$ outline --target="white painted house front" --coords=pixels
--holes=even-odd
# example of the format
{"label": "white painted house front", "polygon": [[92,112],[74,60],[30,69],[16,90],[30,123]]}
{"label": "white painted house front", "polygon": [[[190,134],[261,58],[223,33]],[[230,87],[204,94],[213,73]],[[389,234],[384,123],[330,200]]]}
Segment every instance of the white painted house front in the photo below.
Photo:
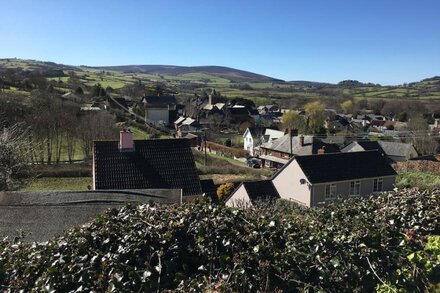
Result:
{"label": "white painted house front", "polygon": [[244,150],[248,151],[251,157],[255,155],[255,148],[260,145],[262,136],[262,129],[258,129],[253,127],[251,128],[247,128],[244,133],[243,136],[243,146]]}

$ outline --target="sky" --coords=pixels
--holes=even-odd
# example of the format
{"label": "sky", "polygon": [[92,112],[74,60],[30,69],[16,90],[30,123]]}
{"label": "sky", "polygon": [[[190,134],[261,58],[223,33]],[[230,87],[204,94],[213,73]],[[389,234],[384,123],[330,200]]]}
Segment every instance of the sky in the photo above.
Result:
{"label": "sky", "polygon": [[348,79],[385,84],[400,84],[419,80],[440,74],[440,1],[436,0],[291,0],[281,1],[237,0],[197,1],[189,0],[159,1],[109,0],[105,1],[91,0],[38,0],[0,0],[0,58],[19,58],[49,61],[71,65],[105,66],[111,65],[158,64],[192,66],[215,65],[232,67],[286,80],[303,80],[327,82],[337,82]]}

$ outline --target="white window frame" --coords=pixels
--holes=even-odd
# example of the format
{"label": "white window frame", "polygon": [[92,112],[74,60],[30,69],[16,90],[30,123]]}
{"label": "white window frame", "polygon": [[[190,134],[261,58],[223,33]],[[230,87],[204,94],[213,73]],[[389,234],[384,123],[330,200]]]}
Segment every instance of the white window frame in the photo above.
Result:
{"label": "white window frame", "polygon": [[[374,178],[373,181],[373,193],[380,192],[384,191],[383,190],[383,177],[378,177],[380,178]],[[379,186],[379,182],[380,184],[380,189]]]}
{"label": "white window frame", "polygon": [[326,184],[325,187],[325,200],[332,200],[336,199],[336,195],[337,189],[336,184]]}
{"label": "white window frame", "polygon": [[355,197],[360,196],[361,186],[361,181],[359,180],[353,180],[355,181],[350,181],[349,191],[349,195],[353,197]]}

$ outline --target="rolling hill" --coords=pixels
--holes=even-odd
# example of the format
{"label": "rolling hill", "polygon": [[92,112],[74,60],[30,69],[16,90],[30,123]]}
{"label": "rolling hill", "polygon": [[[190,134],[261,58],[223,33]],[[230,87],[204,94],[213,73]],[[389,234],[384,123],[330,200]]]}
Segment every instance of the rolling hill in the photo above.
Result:
{"label": "rolling hill", "polygon": [[113,66],[91,67],[95,69],[117,71],[127,73],[142,73],[164,75],[202,74],[206,74],[215,76],[237,82],[274,82],[272,83],[284,82],[283,80],[277,79],[263,75],[232,68],[220,66],[185,66],[163,65],[126,65],[122,66]]}

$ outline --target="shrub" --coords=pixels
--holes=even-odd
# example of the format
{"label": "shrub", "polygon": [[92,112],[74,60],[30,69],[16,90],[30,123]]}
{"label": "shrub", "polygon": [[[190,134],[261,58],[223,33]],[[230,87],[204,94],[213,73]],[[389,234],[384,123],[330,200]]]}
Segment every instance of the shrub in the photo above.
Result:
{"label": "shrub", "polygon": [[221,201],[223,201],[228,197],[229,197],[234,190],[234,184],[232,183],[224,183],[218,187],[217,191],[216,191],[218,199]]}
{"label": "shrub", "polygon": [[5,291],[42,292],[71,292],[75,291],[116,292],[176,292],[305,292],[371,292],[379,289],[383,292],[424,292],[434,287],[439,275],[438,258],[438,238],[434,235],[440,235],[440,190],[418,192],[414,190],[399,190],[364,199],[353,199],[331,203],[324,207],[308,209],[293,207],[280,211],[277,207],[261,209],[238,210],[205,202],[191,203],[173,207],[160,205],[128,206],[118,210],[113,209],[88,224],[69,230],[63,235],[45,243],[29,245],[0,239],[0,283]]}

